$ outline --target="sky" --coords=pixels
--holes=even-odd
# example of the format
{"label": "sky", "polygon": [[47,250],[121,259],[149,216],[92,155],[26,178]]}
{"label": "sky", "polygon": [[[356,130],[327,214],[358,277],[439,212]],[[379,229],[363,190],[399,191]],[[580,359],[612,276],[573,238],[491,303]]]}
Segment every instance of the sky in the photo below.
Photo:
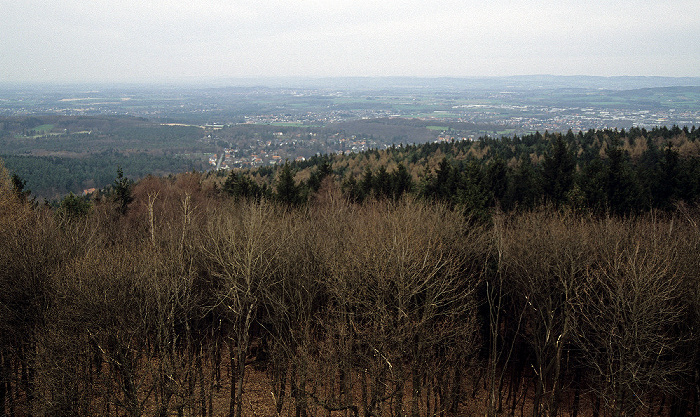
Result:
{"label": "sky", "polygon": [[294,0],[278,1],[256,0],[0,0],[0,83],[171,82],[270,77],[364,77],[389,76],[436,77],[472,77],[545,74],[615,76],[700,76],[700,1],[696,0],[445,0],[441,1],[421,0]]}

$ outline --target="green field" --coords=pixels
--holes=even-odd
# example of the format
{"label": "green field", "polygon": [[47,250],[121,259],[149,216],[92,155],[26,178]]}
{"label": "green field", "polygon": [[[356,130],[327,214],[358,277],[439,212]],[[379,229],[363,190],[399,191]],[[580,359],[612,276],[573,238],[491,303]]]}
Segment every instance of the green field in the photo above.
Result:
{"label": "green field", "polygon": [[32,130],[44,132],[48,132],[52,130],[54,128],[54,124],[42,124],[44,125],[37,126],[32,129]]}

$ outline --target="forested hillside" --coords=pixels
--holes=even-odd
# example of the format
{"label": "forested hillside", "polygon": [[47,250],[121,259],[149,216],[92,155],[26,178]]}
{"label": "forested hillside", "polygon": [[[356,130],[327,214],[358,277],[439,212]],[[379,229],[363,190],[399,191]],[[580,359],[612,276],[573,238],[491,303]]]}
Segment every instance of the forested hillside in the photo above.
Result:
{"label": "forested hillside", "polygon": [[316,415],[395,416],[475,415],[686,416],[700,413],[700,330],[700,233],[697,200],[697,130],[673,129],[610,131],[399,147],[347,157],[327,156],[273,170],[233,171],[227,175],[190,173],[162,178],[151,176],[135,183],[118,170],[112,185],[89,197],[68,196],[56,207],[39,204],[23,189],[23,180],[0,169],[0,415],[174,415]]}
{"label": "forested hillside", "polygon": [[114,179],[116,167],[122,167],[128,175],[134,178],[142,178],[148,175],[165,175],[203,169],[209,154],[206,145],[198,141],[204,134],[203,129],[193,126],[165,125],[141,118],[108,116],[72,116],[38,115],[36,116],[0,117],[0,156],[4,161],[6,167],[26,181],[27,187],[37,198],[51,200],[60,199],[69,193],[80,194],[86,189],[103,188]]}
{"label": "forested hillside", "polygon": [[700,195],[700,129],[675,127],[653,129],[607,130],[560,134],[536,133],[531,135],[496,138],[483,137],[476,141],[450,141],[420,145],[394,146],[385,151],[377,150],[348,155],[324,155],[276,169],[266,168],[250,171],[231,171],[223,189],[233,196],[272,196],[274,187],[294,176],[296,190],[295,201],[305,201],[319,189],[322,179],[329,175],[341,184],[344,193],[351,201],[360,202],[367,198],[388,198],[396,200],[406,193],[431,201],[440,201],[486,217],[495,206],[505,211],[532,209],[543,204],[596,213],[632,214],[655,209],[672,209],[677,202],[695,203]]}

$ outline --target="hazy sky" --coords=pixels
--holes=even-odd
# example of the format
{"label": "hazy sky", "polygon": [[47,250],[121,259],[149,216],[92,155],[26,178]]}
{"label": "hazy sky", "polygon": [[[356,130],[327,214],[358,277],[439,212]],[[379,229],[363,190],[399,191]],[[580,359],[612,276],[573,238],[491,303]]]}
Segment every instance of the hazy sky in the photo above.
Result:
{"label": "hazy sky", "polygon": [[194,0],[0,0],[0,82],[110,82],[193,81],[240,77],[300,76],[305,77],[349,76],[477,76],[545,74],[568,75],[633,75],[700,76],[700,1],[696,0],[474,0],[452,1],[409,0],[400,2],[373,0],[288,0],[284,1]]}

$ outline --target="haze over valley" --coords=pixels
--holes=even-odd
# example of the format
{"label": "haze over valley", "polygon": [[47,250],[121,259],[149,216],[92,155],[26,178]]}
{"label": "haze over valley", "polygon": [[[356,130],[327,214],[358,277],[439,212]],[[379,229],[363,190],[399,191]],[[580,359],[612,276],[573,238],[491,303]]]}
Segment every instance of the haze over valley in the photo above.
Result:
{"label": "haze over valley", "polygon": [[[523,76],[517,77],[435,78],[396,77],[392,78],[264,79],[233,80],[234,86],[182,85],[3,85],[0,89],[0,152],[9,168],[30,181],[29,188],[42,197],[54,198],[69,192],[78,193],[109,184],[117,165],[123,166],[130,177],[139,178],[149,174],[163,175],[180,171],[259,167],[306,159],[319,154],[349,154],[396,145],[509,136],[549,132],[586,131],[590,129],[628,129],[633,126],[650,129],[659,126],[700,126],[700,78]],[[61,161],[87,165],[58,184],[36,184],[34,172],[54,166]],[[42,174],[43,182],[56,177]]]}

